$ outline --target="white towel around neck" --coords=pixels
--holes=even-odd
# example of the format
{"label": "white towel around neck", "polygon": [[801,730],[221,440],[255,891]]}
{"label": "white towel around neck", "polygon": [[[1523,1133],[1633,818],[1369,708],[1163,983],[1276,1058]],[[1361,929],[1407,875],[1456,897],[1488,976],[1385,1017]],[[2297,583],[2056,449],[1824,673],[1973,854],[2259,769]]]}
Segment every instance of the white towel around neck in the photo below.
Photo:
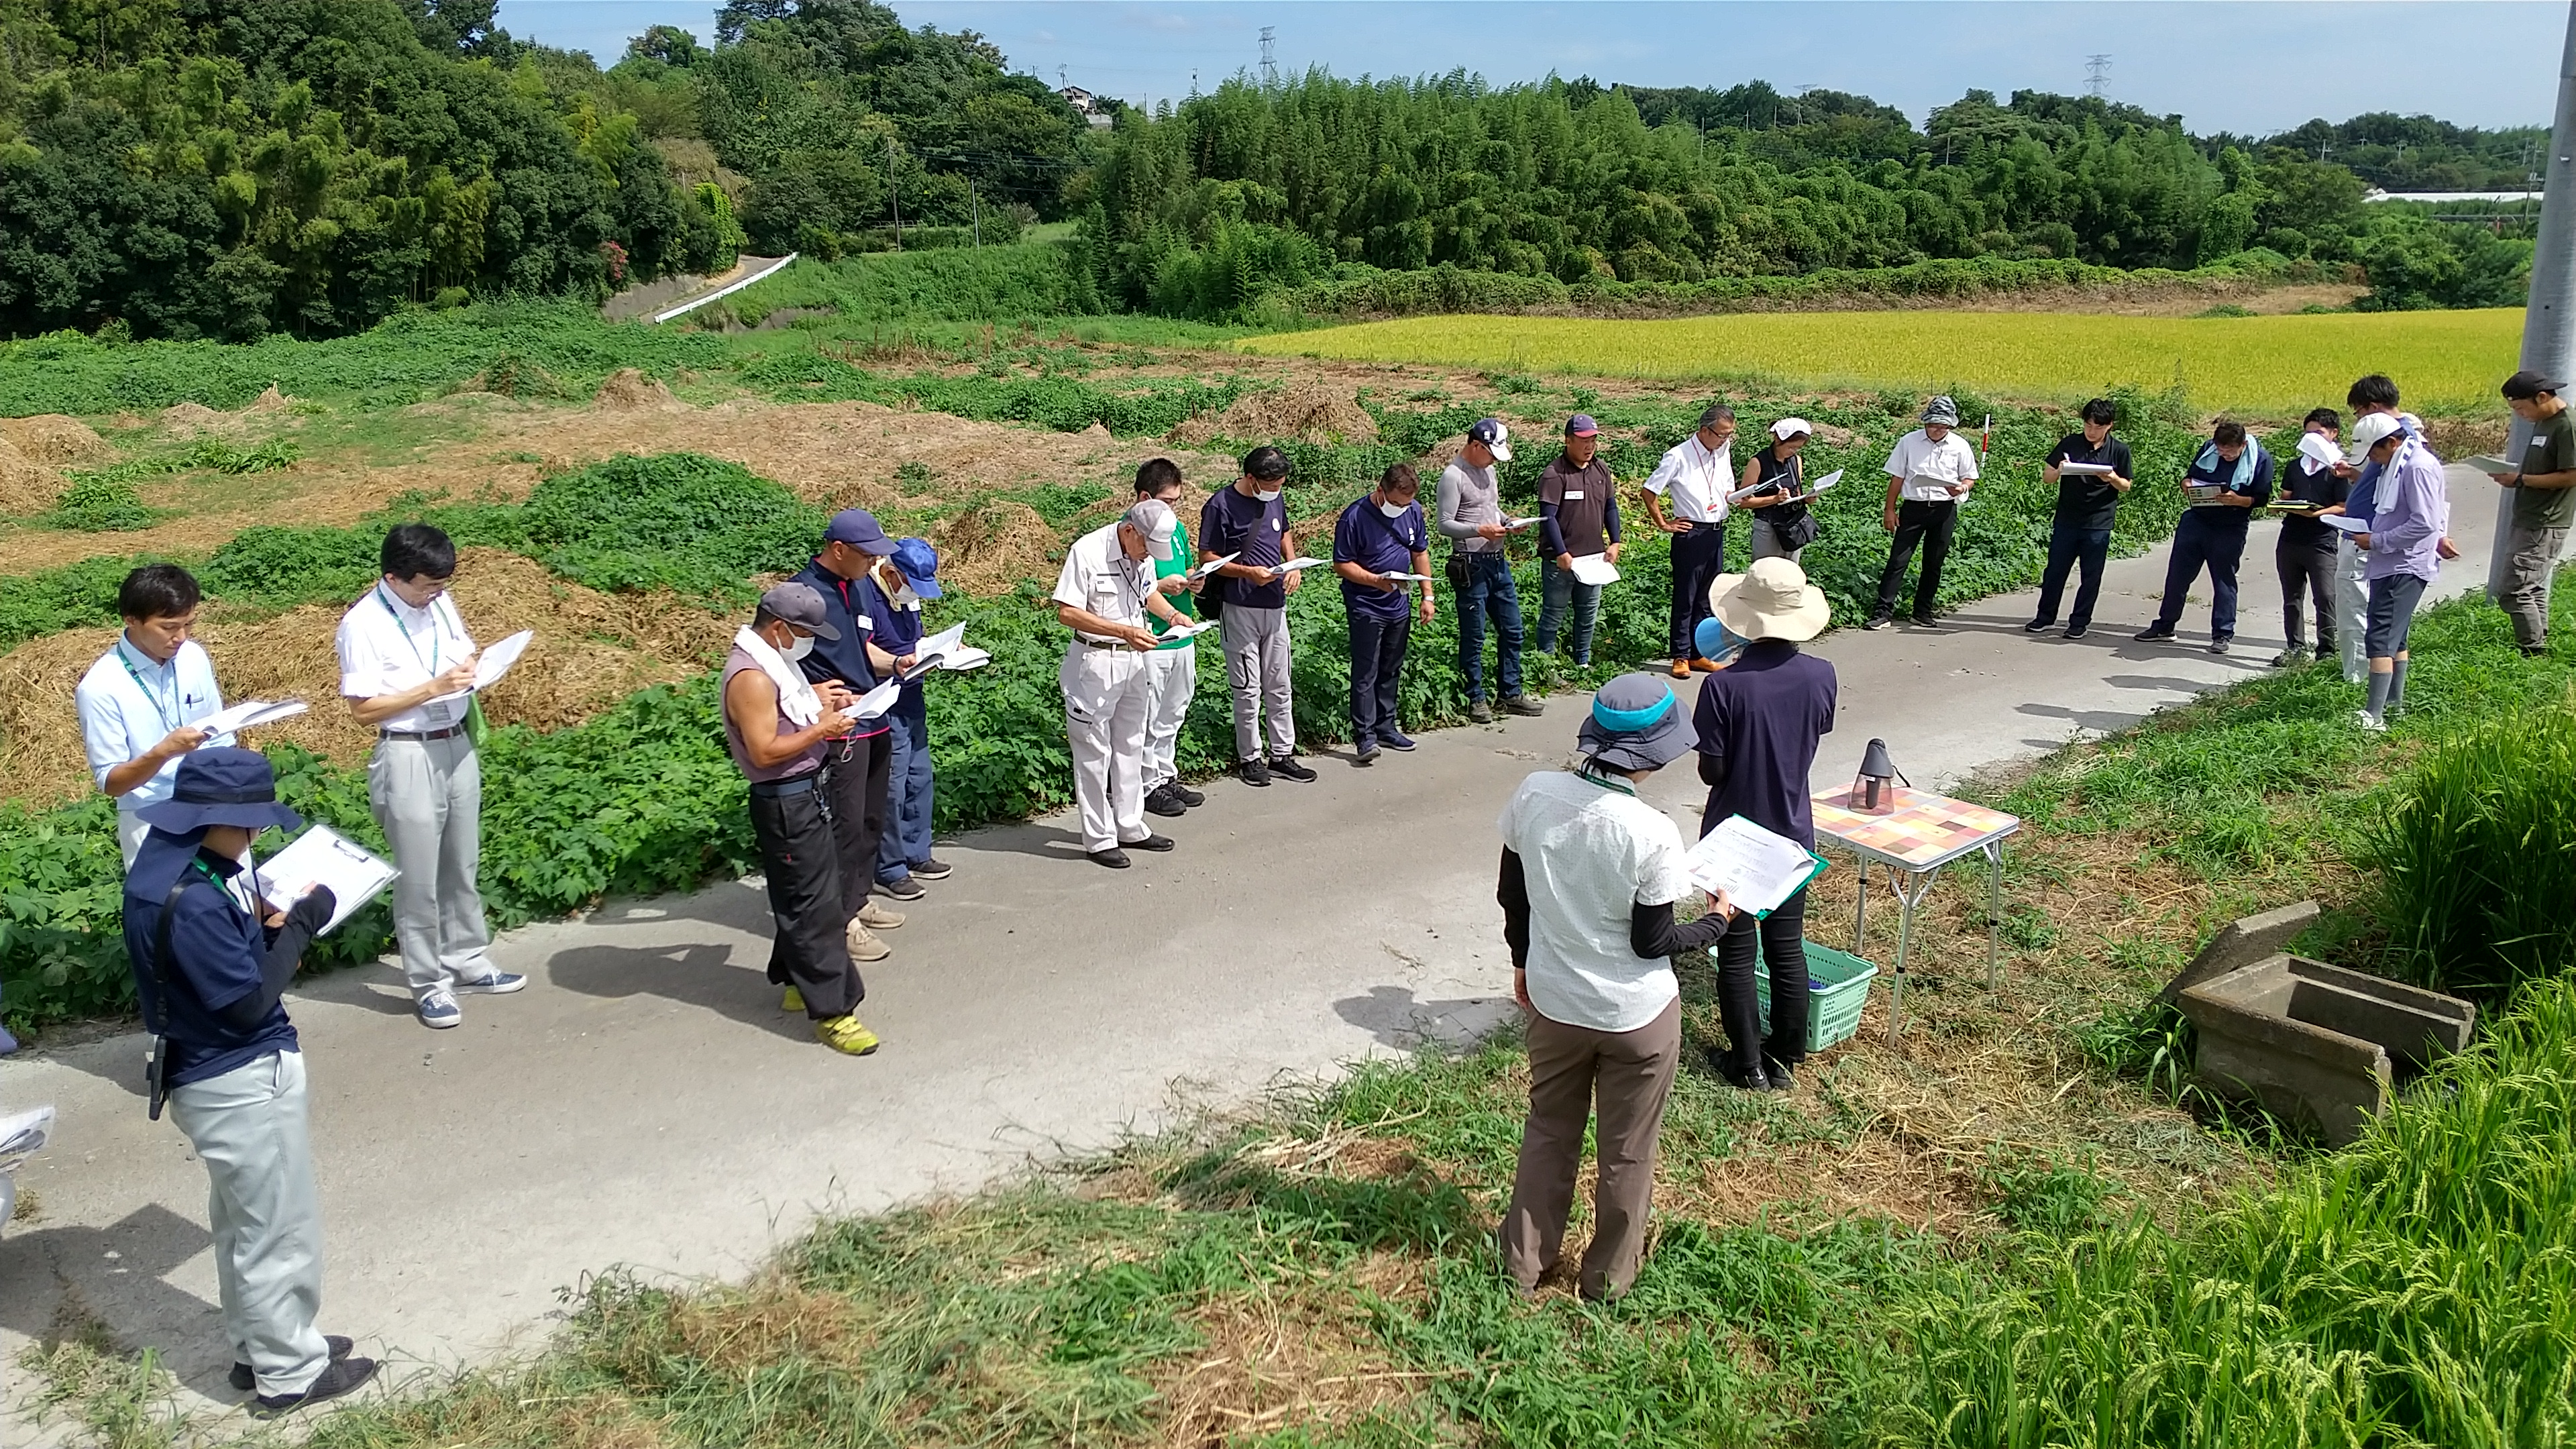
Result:
{"label": "white towel around neck", "polygon": [[747,625],[735,635],[735,645],[751,657],[778,688],[780,712],[799,727],[813,725],[823,714],[821,699],[805,676],[774,647]]}

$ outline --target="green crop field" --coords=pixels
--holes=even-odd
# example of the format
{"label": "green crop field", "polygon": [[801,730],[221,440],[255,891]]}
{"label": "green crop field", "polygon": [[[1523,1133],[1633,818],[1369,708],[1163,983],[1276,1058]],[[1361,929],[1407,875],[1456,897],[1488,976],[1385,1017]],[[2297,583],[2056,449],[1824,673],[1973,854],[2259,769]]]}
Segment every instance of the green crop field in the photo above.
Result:
{"label": "green crop field", "polygon": [[2340,403],[2354,376],[2381,371],[2398,379],[2410,403],[2487,404],[2515,365],[2522,323],[2519,309],[2181,319],[2041,313],[1910,311],[1739,314],[1641,321],[1493,316],[1420,317],[1248,339],[1239,346],[1265,354],[1543,371],[1687,378],[1757,375],[1880,386],[1960,386],[2039,398],[2068,397],[2118,386],[2163,390],[2180,382],[2198,406],[2280,413]]}

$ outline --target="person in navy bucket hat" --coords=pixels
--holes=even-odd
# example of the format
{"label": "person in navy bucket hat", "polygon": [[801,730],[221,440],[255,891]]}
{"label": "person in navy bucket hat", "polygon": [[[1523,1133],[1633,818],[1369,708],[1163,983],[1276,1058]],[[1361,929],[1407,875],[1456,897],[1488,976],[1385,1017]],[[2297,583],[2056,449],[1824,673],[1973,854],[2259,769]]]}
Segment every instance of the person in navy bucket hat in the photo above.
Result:
{"label": "person in navy bucket hat", "polygon": [[234,1350],[233,1385],[255,1393],[254,1414],[270,1416],[349,1393],[373,1377],[374,1362],[350,1356],[351,1342],[316,1330],[322,1279],[321,1215],[310,1143],[305,1070],[295,1030],[280,1000],[309,942],[332,919],[337,903],[329,889],[317,886],[280,912],[262,900],[251,857],[251,841],[267,828],[299,829],[302,817],[277,799],[273,768],[256,750],[220,747],[199,749],[181,760],[171,796],[139,811],[150,828],[126,880],[122,905],[125,944],[145,1022],[156,1038],[146,1081],[151,1114],[157,1117],[164,1102],[210,1176],[209,1213],[224,1325]]}

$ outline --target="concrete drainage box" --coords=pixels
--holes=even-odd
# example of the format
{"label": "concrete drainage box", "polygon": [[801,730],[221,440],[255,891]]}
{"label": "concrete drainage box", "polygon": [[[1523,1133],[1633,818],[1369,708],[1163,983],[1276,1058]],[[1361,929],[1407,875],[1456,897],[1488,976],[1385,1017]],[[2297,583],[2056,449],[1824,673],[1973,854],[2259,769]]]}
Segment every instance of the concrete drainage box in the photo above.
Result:
{"label": "concrete drainage box", "polygon": [[2466,1047],[2476,1011],[2468,1002],[2308,959],[2277,953],[2181,989],[2176,1004],[2198,1030],[2197,1074],[2203,1087],[2224,1096],[2254,1101],[2283,1121],[2312,1127],[2337,1148],[2358,1140],[2369,1117],[2384,1109],[2393,1084],[2417,1074],[2437,1056]]}

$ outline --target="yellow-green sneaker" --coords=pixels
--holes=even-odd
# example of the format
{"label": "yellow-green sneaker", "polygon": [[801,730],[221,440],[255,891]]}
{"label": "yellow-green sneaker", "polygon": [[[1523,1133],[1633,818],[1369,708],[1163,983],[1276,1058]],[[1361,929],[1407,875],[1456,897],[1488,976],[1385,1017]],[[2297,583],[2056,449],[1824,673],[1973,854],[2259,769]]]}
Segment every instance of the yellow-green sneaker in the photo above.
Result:
{"label": "yellow-green sneaker", "polygon": [[801,1014],[806,1011],[805,1003],[800,991],[795,985],[789,984],[784,989],[781,1004],[782,1013]]}
{"label": "yellow-green sneaker", "polygon": [[844,1015],[815,1021],[814,1034],[818,1040],[835,1050],[846,1054],[864,1056],[878,1050],[879,1038],[859,1022],[855,1015]]}

